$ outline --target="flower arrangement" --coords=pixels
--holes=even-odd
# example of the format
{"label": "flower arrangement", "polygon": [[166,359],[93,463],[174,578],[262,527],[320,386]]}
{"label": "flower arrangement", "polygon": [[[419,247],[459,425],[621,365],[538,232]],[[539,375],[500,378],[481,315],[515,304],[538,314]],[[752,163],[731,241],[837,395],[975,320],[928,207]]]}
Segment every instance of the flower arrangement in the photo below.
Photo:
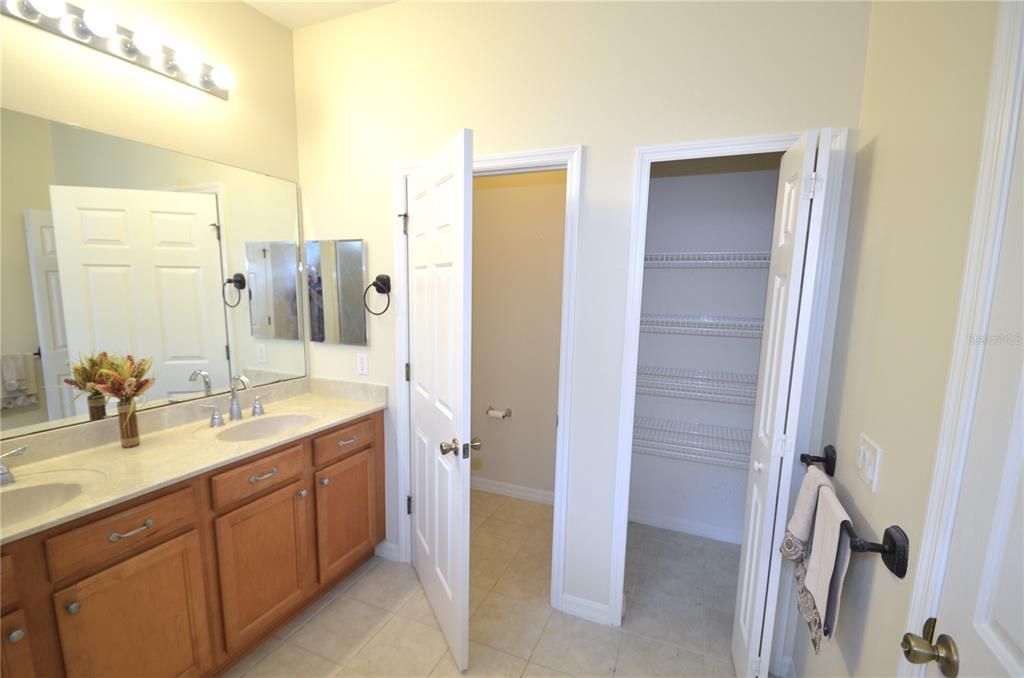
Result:
{"label": "flower arrangement", "polygon": [[87,393],[93,396],[101,396],[100,383],[100,372],[108,367],[110,362],[110,356],[105,352],[101,352],[94,355],[87,355],[80,357],[79,362],[72,367],[72,377],[63,379],[65,383],[77,389],[83,393]]}
{"label": "flower arrangement", "polygon": [[152,359],[148,358],[137,360],[130,354],[124,357],[115,355],[109,356],[106,363],[98,372],[96,378],[96,388],[101,393],[118,400],[121,405],[133,404],[135,398],[142,395],[155,383],[155,379],[145,376],[152,365]]}

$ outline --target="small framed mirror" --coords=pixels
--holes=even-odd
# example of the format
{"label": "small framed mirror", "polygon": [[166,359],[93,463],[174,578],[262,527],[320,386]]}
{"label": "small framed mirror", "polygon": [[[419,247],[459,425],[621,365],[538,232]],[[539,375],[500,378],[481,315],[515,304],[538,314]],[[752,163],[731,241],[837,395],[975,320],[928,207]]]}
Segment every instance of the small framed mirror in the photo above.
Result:
{"label": "small framed mirror", "polygon": [[363,294],[366,287],[366,248],[363,239],[307,241],[305,245],[309,314],[310,340],[314,342],[367,346],[367,333],[366,312],[363,303]]}
{"label": "small framed mirror", "polygon": [[298,249],[295,241],[246,241],[245,245],[250,305],[250,320],[252,337],[296,340],[300,339],[298,312]]}

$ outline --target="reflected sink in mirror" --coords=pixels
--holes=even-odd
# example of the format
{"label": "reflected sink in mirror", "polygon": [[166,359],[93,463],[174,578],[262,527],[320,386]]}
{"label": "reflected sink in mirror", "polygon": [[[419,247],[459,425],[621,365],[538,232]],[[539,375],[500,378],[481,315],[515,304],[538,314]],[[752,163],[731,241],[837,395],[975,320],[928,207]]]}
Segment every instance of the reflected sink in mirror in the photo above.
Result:
{"label": "reflected sink in mirror", "polygon": [[267,415],[229,426],[217,434],[217,438],[226,442],[237,442],[258,440],[272,436],[282,434],[300,427],[313,421],[313,416],[301,414],[285,414],[283,415]]}
{"label": "reflected sink in mirror", "polygon": [[0,490],[0,522],[4,525],[15,524],[58,508],[80,495],[85,484],[106,478],[106,474],[100,471],[88,469],[71,469],[59,471],[18,473],[16,469],[12,469],[16,481]]}

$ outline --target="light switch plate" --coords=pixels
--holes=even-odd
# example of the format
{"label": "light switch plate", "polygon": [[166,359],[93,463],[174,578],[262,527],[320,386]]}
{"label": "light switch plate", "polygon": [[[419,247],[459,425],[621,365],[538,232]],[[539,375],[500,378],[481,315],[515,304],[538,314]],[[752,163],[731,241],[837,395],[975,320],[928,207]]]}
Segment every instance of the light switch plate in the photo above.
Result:
{"label": "light switch plate", "polygon": [[857,457],[858,470],[861,478],[874,494],[878,492],[880,471],[883,450],[872,440],[866,434],[860,434]]}
{"label": "light switch plate", "polygon": [[261,343],[256,343],[256,361],[261,364],[265,364],[267,362],[266,345]]}
{"label": "light switch plate", "polygon": [[356,357],[357,359],[357,373],[360,375],[366,376],[369,374],[368,363],[368,355],[365,353],[357,353]]}

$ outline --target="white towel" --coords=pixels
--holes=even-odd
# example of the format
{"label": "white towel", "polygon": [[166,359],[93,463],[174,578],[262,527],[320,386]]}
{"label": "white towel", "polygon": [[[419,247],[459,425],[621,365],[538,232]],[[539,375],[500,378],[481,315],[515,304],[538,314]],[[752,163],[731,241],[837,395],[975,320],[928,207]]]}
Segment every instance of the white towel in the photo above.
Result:
{"label": "white towel", "polygon": [[[834,637],[843,583],[850,559],[850,538],[843,528],[843,523],[850,521],[849,516],[836,496],[833,487],[823,487],[819,492],[811,549],[806,565],[805,588],[813,597],[821,626],[821,635],[830,639]],[[817,653],[820,643],[820,636],[814,646]]]}
{"label": "white towel", "polygon": [[819,489],[824,486],[832,488],[832,480],[816,466],[810,466],[804,477],[799,493],[782,542],[781,551],[785,558],[798,562],[802,562],[807,554],[807,546],[810,540],[818,501]]}
{"label": "white towel", "polygon": [[19,354],[5,354],[0,357],[0,375],[2,375],[3,388],[12,395],[24,390],[26,385],[26,377],[28,370],[31,366],[26,359],[32,357]]}

